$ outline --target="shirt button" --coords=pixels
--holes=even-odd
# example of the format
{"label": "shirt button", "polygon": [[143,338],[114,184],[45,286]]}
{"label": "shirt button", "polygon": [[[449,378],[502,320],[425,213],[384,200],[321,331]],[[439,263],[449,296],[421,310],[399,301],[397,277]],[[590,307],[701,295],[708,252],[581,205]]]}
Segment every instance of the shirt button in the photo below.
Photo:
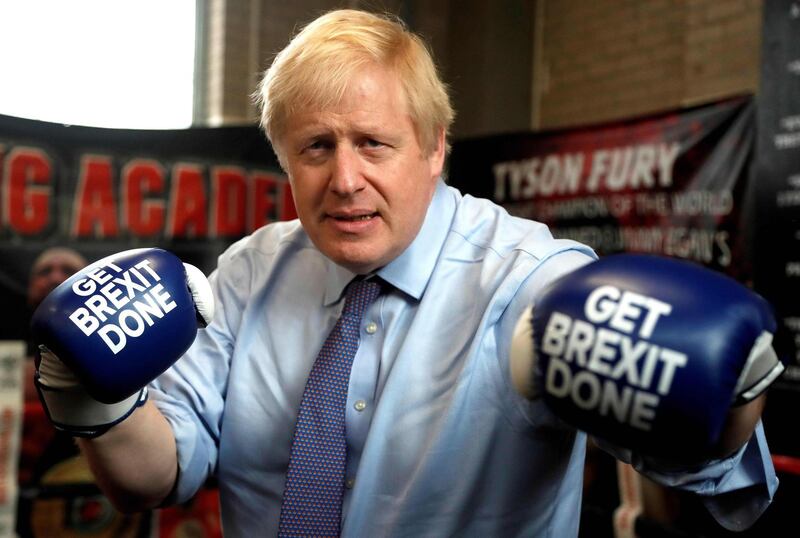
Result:
{"label": "shirt button", "polygon": [[359,412],[363,411],[366,407],[366,402],[363,400],[357,400],[354,404],[354,408]]}
{"label": "shirt button", "polygon": [[345,483],[345,485],[347,489],[351,489],[354,487],[355,483],[355,478],[348,478]]}
{"label": "shirt button", "polygon": [[377,330],[378,328],[376,323],[372,322],[371,322],[367,324],[365,329],[368,334],[374,334]]}

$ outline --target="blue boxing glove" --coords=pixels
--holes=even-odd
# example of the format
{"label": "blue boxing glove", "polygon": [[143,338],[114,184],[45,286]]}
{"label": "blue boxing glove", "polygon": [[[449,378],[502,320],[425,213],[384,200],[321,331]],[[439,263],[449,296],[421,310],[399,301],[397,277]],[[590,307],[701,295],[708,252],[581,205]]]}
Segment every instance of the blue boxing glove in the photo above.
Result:
{"label": "blue boxing glove", "polygon": [[754,400],[780,375],[784,367],[771,346],[776,323],[770,306],[759,296],[729,277],[691,263],[657,256],[619,254],[586,265],[554,282],[519,320],[512,341],[510,363],[514,387],[529,399],[543,398],[549,408],[564,421],[599,438],[646,455],[676,462],[706,459],[718,442],[730,408]]}
{"label": "blue boxing glove", "polygon": [[92,264],[68,279],[49,294],[34,313],[31,324],[32,332],[39,354],[35,383],[48,416],[57,428],[77,436],[91,437],[99,435],[125,418],[147,399],[146,385],[184,354],[195,338],[198,327],[205,327],[213,317],[213,293],[203,273],[194,266],[182,263],[176,256],[164,250],[143,248],[118,253]]}

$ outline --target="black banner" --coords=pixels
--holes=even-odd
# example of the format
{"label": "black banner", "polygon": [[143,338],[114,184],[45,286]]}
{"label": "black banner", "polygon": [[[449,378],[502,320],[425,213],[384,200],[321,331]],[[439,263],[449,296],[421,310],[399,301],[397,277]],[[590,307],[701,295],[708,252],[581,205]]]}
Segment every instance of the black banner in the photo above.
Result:
{"label": "black banner", "polygon": [[0,116],[0,260],[0,298],[4,307],[0,319],[0,339],[22,339],[27,335],[26,285],[31,264],[37,255],[52,245],[73,247],[91,261],[117,251],[144,246],[161,246],[208,272],[216,266],[216,257],[236,239],[269,222],[295,217],[289,186],[264,135],[255,126],[163,131],[101,129],[60,125]]}
{"label": "black banner", "polygon": [[595,248],[600,255],[624,251],[650,253],[688,259],[725,273],[760,292],[774,307],[779,326],[774,345],[788,368],[771,389],[764,419],[777,468],[800,474],[800,448],[794,436],[794,408],[800,396],[800,1],[766,2],[765,18],[762,89],[757,101],[746,96],[672,113],[596,126],[548,132],[513,134],[458,142],[454,146],[450,164],[450,182],[469,193],[494,199],[511,213],[547,223],[557,236],[579,240]]}
{"label": "black banner", "polygon": [[777,344],[789,361],[787,370],[771,392],[767,425],[771,426],[770,437],[774,449],[780,453],[800,457],[800,449],[794,437],[795,420],[794,409],[800,396],[800,2],[789,0],[772,0],[764,3],[762,42],[762,66],[757,118],[758,135],[755,182],[758,186],[757,217],[753,227],[756,231],[756,287],[777,309],[780,328]]}
{"label": "black banner", "polygon": [[465,192],[494,199],[513,214],[547,223],[556,235],[584,242],[603,254],[626,251],[661,254],[696,261],[748,283],[751,279],[751,260],[742,222],[750,208],[748,186],[754,139],[754,107],[752,99],[744,97],[679,112],[591,127],[548,132],[511,134],[455,143],[450,164],[450,182]]}

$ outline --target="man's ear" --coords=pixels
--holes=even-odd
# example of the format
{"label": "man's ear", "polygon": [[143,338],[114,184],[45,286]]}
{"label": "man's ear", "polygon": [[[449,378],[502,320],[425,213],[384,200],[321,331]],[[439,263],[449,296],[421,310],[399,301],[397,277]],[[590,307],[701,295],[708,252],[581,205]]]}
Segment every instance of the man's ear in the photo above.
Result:
{"label": "man's ear", "polygon": [[444,162],[447,151],[446,150],[447,146],[445,128],[440,128],[436,138],[436,146],[429,156],[429,161],[431,169],[431,175],[437,179],[443,173]]}

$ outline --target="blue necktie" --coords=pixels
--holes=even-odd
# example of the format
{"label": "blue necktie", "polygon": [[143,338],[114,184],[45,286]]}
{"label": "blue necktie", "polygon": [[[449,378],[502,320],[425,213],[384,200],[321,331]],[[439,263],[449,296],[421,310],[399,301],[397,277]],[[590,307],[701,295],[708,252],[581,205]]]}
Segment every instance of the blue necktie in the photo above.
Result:
{"label": "blue necktie", "polygon": [[301,403],[293,440],[279,523],[279,536],[339,536],[346,459],[345,410],[351,366],[359,344],[360,323],[363,313],[380,293],[380,283],[362,280],[349,284],[343,311],[319,353],[308,378]]}

